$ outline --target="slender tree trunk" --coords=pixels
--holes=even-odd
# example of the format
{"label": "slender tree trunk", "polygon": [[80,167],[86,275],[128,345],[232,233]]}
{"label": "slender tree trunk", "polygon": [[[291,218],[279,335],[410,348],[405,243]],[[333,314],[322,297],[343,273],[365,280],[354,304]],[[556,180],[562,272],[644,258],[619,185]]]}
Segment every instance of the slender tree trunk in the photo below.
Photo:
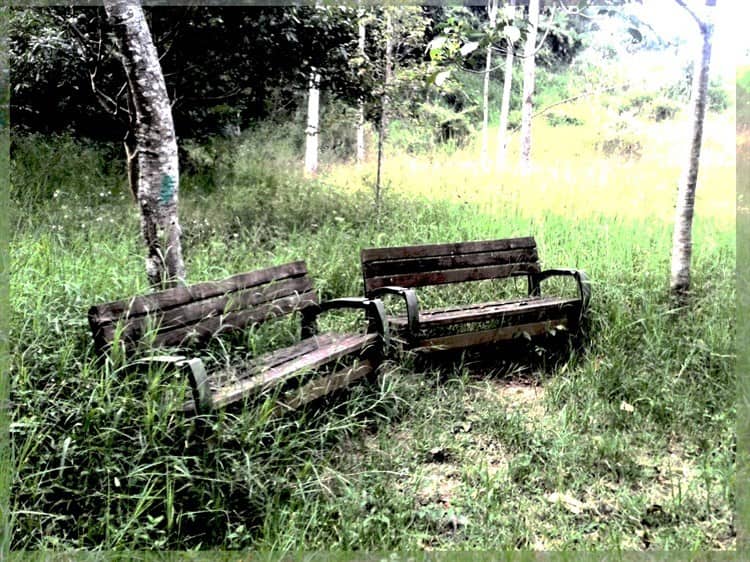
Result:
{"label": "slender tree trunk", "polygon": [[[500,122],[498,132],[498,141],[496,159],[496,165],[498,169],[504,168],[506,157],[508,123],[513,73],[514,53],[514,46],[510,38],[507,38],[507,49],[504,74],[503,91],[500,114]],[[509,5],[513,6],[515,2],[511,0]]]}
{"label": "slender tree trunk", "polygon": [[521,147],[520,167],[523,174],[531,172],[531,148],[532,144],[531,127],[533,108],[533,97],[535,86],[535,54],[540,9],[539,0],[529,0],[529,29],[525,43],[523,69],[524,76],[522,100]]}
{"label": "slender tree trunk", "polygon": [[383,86],[383,93],[381,97],[381,112],[379,128],[377,169],[375,195],[376,208],[378,211],[380,207],[383,153],[383,147],[388,125],[388,105],[389,101],[388,90],[391,78],[392,66],[392,38],[393,32],[392,27],[391,14],[387,7],[385,9],[385,62]]}
{"label": "slender tree trunk", "polygon": [[131,173],[141,214],[141,229],[147,247],[146,270],[150,284],[157,289],[184,283],[185,272],[180,239],[181,230],[178,219],[178,197],[179,185],[178,154],[170,103],[156,50],[140,4],[126,0],[106,0],[104,4],[108,18],[113,28],[127,76],[135,116],[134,151],[128,155]]}
{"label": "slender tree trunk", "polygon": [[312,68],[309,81],[308,96],[305,161],[304,168],[306,173],[313,175],[317,173],[318,167],[319,126],[320,74],[316,68]]}
{"label": "slender tree trunk", "polygon": [[[681,303],[685,302],[690,286],[690,269],[692,250],[692,225],[704,120],[706,111],[713,26],[707,13],[707,19],[699,23],[702,40],[700,51],[695,61],[691,93],[690,112],[691,116],[690,131],[690,146],[686,165],[679,184],[673,238],[670,287],[672,295]],[[706,5],[711,6],[715,5],[715,0],[707,0]]]}
{"label": "slender tree trunk", "polygon": [[[10,238],[10,219],[7,211],[10,207],[9,189],[6,188],[10,166],[9,148],[10,138],[8,127],[9,120],[10,82],[8,47],[9,16],[10,9],[4,5],[0,10],[0,125],[0,168],[2,176],[2,188],[0,188],[0,206],[5,210],[0,217],[0,374],[0,442],[0,465],[7,468],[0,470],[0,514],[10,514],[16,502],[15,497],[12,501],[10,491],[15,481],[15,472],[11,467],[16,466],[16,456],[20,453],[11,445],[10,432],[11,420],[14,415],[11,410],[10,393],[11,386],[9,333],[10,325],[9,267],[10,263],[8,242]],[[0,559],[10,558],[11,537],[15,529],[11,525],[12,518],[8,515],[0,518]]]}
{"label": "slender tree trunk", "polygon": [[[489,94],[490,78],[492,59],[492,44],[489,42],[486,52],[486,63],[484,75],[483,92],[483,126],[482,131],[481,162],[482,167],[486,169],[488,165],[488,142],[489,110]],[[497,0],[488,0],[487,7],[490,29],[494,31],[496,24],[497,12],[498,8],[497,4]]]}
{"label": "slender tree trunk", "polygon": [[[358,109],[356,135],[356,159],[357,163],[362,163],[365,159],[365,133],[364,129],[365,123],[365,116],[364,101],[361,96],[358,102]],[[365,54],[366,30],[363,18],[364,16],[364,10],[360,9],[358,13],[359,19],[358,25],[359,39],[358,43],[359,55],[364,58]]]}

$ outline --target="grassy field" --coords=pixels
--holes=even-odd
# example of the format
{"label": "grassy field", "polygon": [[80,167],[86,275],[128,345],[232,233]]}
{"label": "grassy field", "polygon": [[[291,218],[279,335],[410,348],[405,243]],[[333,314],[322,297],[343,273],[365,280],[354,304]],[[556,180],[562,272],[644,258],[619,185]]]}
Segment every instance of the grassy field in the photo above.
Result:
{"label": "grassy field", "polygon": [[[703,154],[694,231],[693,290],[689,310],[674,310],[667,295],[673,205],[686,137],[684,121],[638,122],[638,146],[609,156],[596,148],[610,126],[605,113],[586,102],[569,108],[585,125],[553,127],[540,118],[535,128],[534,172],[529,176],[479,168],[476,147],[423,155],[388,154],[381,215],[374,217],[371,187],[374,165],[331,164],[313,181],[291,171],[302,167],[261,129],[207,158],[211,165],[184,175],[181,209],[188,280],[194,282],[304,258],[324,298],[361,294],[358,253],[363,247],[534,235],[545,266],[583,268],[593,280],[592,325],[585,352],[549,356],[531,346],[529,355],[467,354],[442,363],[405,360],[385,366],[376,384],[356,387],[336,400],[279,420],[268,420],[263,404],[210,417],[208,436],[162,397],[186,384],[165,373],[124,374],[118,361],[96,368],[86,320],[87,306],[147,291],[136,210],[127,194],[118,153],[64,139],[16,138],[12,171],[14,193],[11,294],[12,442],[15,465],[12,508],[13,548],[168,549],[608,549],[727,549],[735,546],[735,232],[734,125],[731,111],[710,117]],[[517,147],[511,143],[509,161],[517,159]],[[332,326],[341,327],[350,320],[336,317]]]}

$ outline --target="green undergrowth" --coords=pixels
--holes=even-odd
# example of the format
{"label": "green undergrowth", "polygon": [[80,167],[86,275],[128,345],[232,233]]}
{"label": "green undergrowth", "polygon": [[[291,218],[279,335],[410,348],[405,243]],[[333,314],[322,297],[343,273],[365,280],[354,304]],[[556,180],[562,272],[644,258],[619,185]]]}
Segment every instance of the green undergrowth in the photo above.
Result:
{"label": "green undergrowth", "polygon": [[[147,292],[137,214],[122,177],[105,152],[69,140],[45,141],[45,167],[30,151],[41,139],[19,139],[15,151],[10,330],[14,480],[11,512],[14,548],[159,549],[546,549],[683,549],[730,548],[734,543],[735,448],[734,299],[735,238],[733,216],[696,215],[690,308],[676,310],[667,297],[671,224],[647,214],[642,218],[591,212],[583,216],[543,208],[529,214],[527,200],[485,205],[408,192],[404,178],[392,177],[378,214],[367,187],[301,178],[289,162],[260,151],[260,139],[250,138],[221,163],[217,184],[201,188],[200,180],[186,174],[180,207],[188,281],[197,282],[304,258],[322,298],[360,295],[359,250],[367,247],[535,235],[544,266],[584,268],[593,283],[591,320],[584,349],[559,348],[554,356],[539,342],[428,361],[410,357],[386,363],[377,379],[282,419],[270,418],[270,398],[195,420],[178,412],[187,382],[165,372],[132,373],[117,356],[97,365],[86,318],[88,306]],[[296,337],[296,326],[284,322],[257,330],[239,344],[254,354]],[[492,298],[498,287],[482,282],[465,289],[436,291],[424,298],[429,305]],[[351,329],[359,320],[335,313],[326,319],[326,329]],[[220,345],[209,350],[214,361],[226,359]],[[78,163],[66,157],[72,149],[83,155]],[[520,283],[500,290],[524,291]]]}

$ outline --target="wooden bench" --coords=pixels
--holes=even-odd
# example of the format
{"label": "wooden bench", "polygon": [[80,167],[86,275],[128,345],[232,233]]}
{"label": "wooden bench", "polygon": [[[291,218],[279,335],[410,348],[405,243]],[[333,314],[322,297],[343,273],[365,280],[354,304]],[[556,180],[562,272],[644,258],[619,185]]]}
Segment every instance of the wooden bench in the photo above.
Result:
{"label": "wooden bench", "polygon": [[[130,359],[138,349],[157,347],[178,348],[177,354],[146,357],[132,363],[137,366],[159,363],[184,372],[188,376],[193,398],[185,403],[185,410],[203,413],[278,387],[283,389],[278,405],[279,410],[296,408],[374,372],[380,360],[387,336],[383,305],[379,300],[356,298],[336,299],[320,303],[303,260],[274,267],[240,274],[223,280],[173,288],[154,293],[91,307],[88,316],[96,350],[102,356],[111,351],[113,345],[119,346]],[[297,313],[301,316],[300,338],[296,344],[208,372],[203,359],[195,356],[211,339],[230,334],[235,335],[269,320]],[[346,308],[363,310],[368,322],[365,333],[317,333],[317,316],[326,311]]]}
{"label": "wooden bench", "polygon": [[[459,349],[475,345],[494,343],[523,335],[534,336],[562,329],[573,332],[578,331],[589,304],[592,289],[583,271],[561,269],[541,270],[534,237],[497,240],[366,249],[360,252],[365,296],[369,298],[390,294],[401,296],[405,303],[405,313],[386,317],[393,338],[399,340],[405,348],[421,350]],[[415,288],[472,281],[509,278],[515,276],[526,276],[528,280],[528,293],[521,298],[464,304],[448,308],[421,310]],[[570,276],[577,282],[577,298],[541,296],[541,282],[553,276]]]}

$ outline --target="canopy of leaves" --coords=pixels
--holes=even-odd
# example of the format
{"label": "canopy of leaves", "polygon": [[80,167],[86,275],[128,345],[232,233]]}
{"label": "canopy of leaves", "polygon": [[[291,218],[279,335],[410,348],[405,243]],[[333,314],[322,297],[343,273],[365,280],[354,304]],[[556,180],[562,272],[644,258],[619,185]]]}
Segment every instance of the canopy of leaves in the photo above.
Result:
{"label": "canopy of leaves", "polygon": [[[364,14],[368,32],[368,49],[364,57],[359,55],[357,44],[359,18],[364,15],[355,6],[230,7],[201,6],[153,8],[147,14],[172,102],[177,134],[182,137],[198,137],[216,133],[226,126],[246,126],[253,121],[282,112],[293,111],[304,94],[312,67],[321,70],[321,90],[352,104],[379,96],[378,88],[382,78],[382,9],[395,10],[396,64],[403,68],[425,59],[422,46],[431,18],[443,12],[437,8],[369,8]],[[122,137],[127,126],[127,91],[125,77],[102,8],[58,7],[12,10],[9,38],[13,88],[11,106],[13,126],[43,132],[68,130],[85,136],[113,139]]]}

